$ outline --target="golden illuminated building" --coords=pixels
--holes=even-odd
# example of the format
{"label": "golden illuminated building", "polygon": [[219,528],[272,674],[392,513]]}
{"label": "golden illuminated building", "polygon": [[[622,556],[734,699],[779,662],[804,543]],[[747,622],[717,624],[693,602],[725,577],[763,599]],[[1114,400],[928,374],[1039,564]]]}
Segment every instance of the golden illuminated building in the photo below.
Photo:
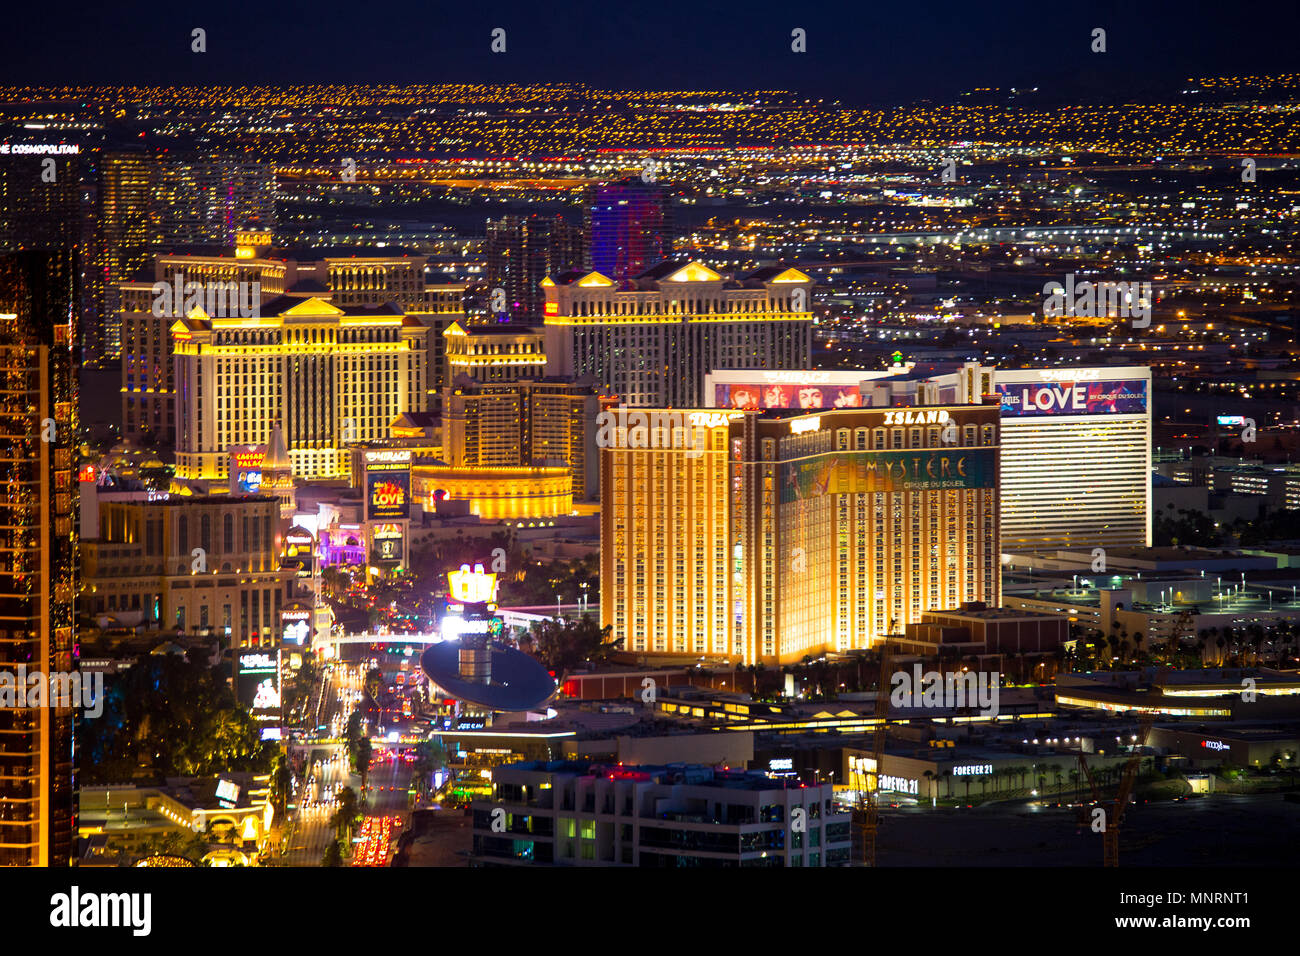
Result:
{"label": "golden illuminated building", "polygon": [[75,256],[67,252],[28,252],[0,255],[0,377],[5,385],[0,400],[0,466],[5,488],[0,513],[0,670],[7,674],[8,698],[0,710],[0,866],[70,866],[75,853],[74,748],[75,706],[86,702],[62,696],[27,698],[32,678],[44,674],[52,688],[60,676],[78,680],[74,636],[78,537],[74,522],[78,510],[75,451],[78,422],[78,385],[73,338],[77,320]]}
{"label": "golden illuminated building", "polygon": [[572,471],[568,466],[540,466],[458,468],[447,466],[417,465],[411,468],[412,498],[432,513],[439,501],[468,502],[468,513],[486,520],[530,519],[565,516],[573,511]]}
{"label": "golden illuminated building", "polygon": [[215,318],[198,311],[172,324],[178,401],[176,475],[183,479],[226,478],[229,447],[241,444],[268,444],[273,422],[280,420],[294,476],[307,479],[347,478],[351,466],[347,445],[387,438],[389,423],[405,412],[423,410],[426,398],[427,326],[391,305],[338,307],[316,297],[299,300],[283,297],[268,304],[260,318]]}
{"label": "golden illuminated building", "polygon": [[446,389],[443,404],[443,437],[446,460],[452,467],[511,466],[562,462],[572,468],[574,496],[575,500],[592,500],[598,495],[598,464],[595,453],[594,428],[599,402],[592,387],[559,381],[543,380],[493,384],[473,384],[462,381],[458,386]]}
{"label": "golden illuminated building", "polygon": [[288,603],[296,569],[281,567],[279,533],[281,513],[278,499],[271,495],[195,497],[175,495],[154,501],[118,500],[106,494],[99,500],[97,538],[81,541],[82,606],[90,614],[109,616],[124,625],[229,635],[236,645],[270,644],[278,640],[281,609]]}
{"label": "golden illuminated building", "polygon": [[618,415],[614,429],[598,431],[601,460],[602,623],[634,653],[668,657],[710,657],[773,666],[869,646],[919,620],[925,611],[978,600],[997,605],[1000,593],[998,510],[999,419],[996,405],[844,410],[801,414],[702,410],[631,410]]}
{"label": "golden illuminated building", "polygon": [[447,383],[452,386],[463,376],[480,383],[511,382],[545,375],[547,359],[544,349],[544,335],[541,330],[515,325],[472,325],[460,321],[449,324],[444,333]]}
{"label": "golden illuminated building", "polygon": [[290,257],[273,251],[271,232],[248,229],[236,232],[233,254],[163,254],[154,260],[153,281],[124,282],[119,287],[121,310],[119,317],[123,355],[121,388],[124,438],[145,444],[176,444],[176,388],[171,325],[190,310],[157,308],[156,283],[235,283],[250,300],[256,289],[259,307],[271,308],[271,301],[281,296],[301,301],[314,298],[342,307],[395,303],[404,313],[428,328],[425,385],[427,397],[416,410],[437,405],[445,379],[444,331],[457,320],[464,321],[464,295],[467,283],[426,283],[427,258],[419,255]]}
{"label": "golden illuminated building", "polygon": [[576,379],[588,376],[601,390],[635,406],[694,407],[704,404],[700,386],[706,373],[715,369],[745,368],[798,369],[810,365],[812,318],[812,278],[793,268],[767,267],[737,279],[728,279],[698,261],[668,261],[640,275],[628,289],[598,272],[569,272],[544,279],[546,346],[550,374]]}

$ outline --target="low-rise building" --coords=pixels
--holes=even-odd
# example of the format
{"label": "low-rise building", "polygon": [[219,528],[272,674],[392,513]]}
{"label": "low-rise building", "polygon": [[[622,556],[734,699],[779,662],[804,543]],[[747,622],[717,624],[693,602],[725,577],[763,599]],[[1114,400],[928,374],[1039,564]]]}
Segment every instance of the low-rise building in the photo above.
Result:
{"label": "low-rise building", "polygon": [[528,762],[499,767],[493,773],[493,798],[474,802],[472,864],[480,866],[603,866],[676,867],[835,866],[849,863],[851,851],[850,815],[833,809],[833,786],[809,786],[774,779],[761,773],[682,764],[636,767],[568,761],[564,762]]}
{"label": "low-rise building", "polygon": [[270,645],[279,641],[281,609],[292,599],[296,570],[280,566],[280,501],[272,495],[195,497],[160,495],[151,500],[103,500],[98,503],[98,538],[80,541],[83,610],[120,625],[225,635],[238,646]]}

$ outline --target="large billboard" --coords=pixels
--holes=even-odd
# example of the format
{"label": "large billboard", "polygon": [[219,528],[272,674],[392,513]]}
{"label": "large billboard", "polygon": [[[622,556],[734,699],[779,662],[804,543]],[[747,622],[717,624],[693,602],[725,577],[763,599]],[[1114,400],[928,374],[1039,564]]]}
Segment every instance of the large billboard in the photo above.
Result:
{"label": "large billboard", "polygon": [[260,493],[263,468],[268,450],[266,445],[241,445],[231,447],[229,454],[229,464],[230,494],[235,495],[251,495]]}
{"label": "large billboard", "polygon": [[741,383],[714,383],[713,407],[746,410],[797,408],[812,409],[854,408],[863,406],[859,384],[835,384],[806,381],[798,382],[755,382]]}
{"label": "large billboard", "polygon": [[236,652],[236,694],[240,702],[251,709],[253,718],[260,721],[279,719],[280,703],[280,667],[278,650],[243,649]]}
{"label": "large billboard", "polygon": [[401,563],[403,555],[403,542],[402,525],[394,523],[377,524],[373,530],[372,538],[371,561],[375,563]]}
{"label": "large billboard", "polygon": [[1052,382],[998,382],[996,388],[1001,400],[1001,415],[1008,417],[1026,417],[1125,414],[1144,414],[1147,409],[1147,382],[1140,380],[1077,381],[1066,379]]}
{"label": "large billboard", "polygon": [[784,504],[828,494],[852,494],[992,488],[996,486],[996,454],[993,448],[972,448],[968,449],[921,449],[909,451],[846,451],[795,462],[782,466],[781,500]]}
{"label": "large billboard", "polygon": [[410,513],[410,470],[411,454],[409,450],[367,450],[363,454],[365,507],[367,520],[406,520]]}

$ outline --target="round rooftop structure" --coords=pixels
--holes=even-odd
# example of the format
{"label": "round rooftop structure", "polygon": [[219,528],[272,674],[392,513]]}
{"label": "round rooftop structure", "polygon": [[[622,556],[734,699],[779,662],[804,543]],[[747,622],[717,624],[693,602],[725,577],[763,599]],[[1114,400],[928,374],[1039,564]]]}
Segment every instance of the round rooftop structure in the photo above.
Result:
{"label": "round rooftop structure", "polygon": [[525,653],[493,642],[489,638],[467,638],[459,640],[442,641],[427,648],[421,658],[421,666],[426,676],[451,697],[500,712],[519,711],[538,707],[550,700],[559,688],[541,663]]}

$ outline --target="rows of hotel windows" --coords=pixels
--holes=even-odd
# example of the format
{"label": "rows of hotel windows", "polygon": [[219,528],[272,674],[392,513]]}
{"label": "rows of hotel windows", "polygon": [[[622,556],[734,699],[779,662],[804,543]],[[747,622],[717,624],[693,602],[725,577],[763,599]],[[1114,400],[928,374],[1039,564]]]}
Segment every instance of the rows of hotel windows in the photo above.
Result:
{"label": "rows of hotel windows", "polygon": [[[961,427],[956,436],[958,440],[946,444],[942,439],[945,426],[931,425],[926,427],[912,426],[908,427],[836,429],[834,433],[835,448],[839,450],[849,450],[851,435],[853,450],[878,450],[992,446],[997,443],[997,428],[992,425],[966,425]],[[780,455],[783,459],[801,457],[830,451],[828,432],[813,431],[805,434],[785,436],[780,439]],[[776,442],[772,439],[764,439],[762,447],[764,460],[776,458]]]}
{"label": "rows of hotel windows", "polygon": [[735,294],[724,297],[664,300],[659,293],[607,293],[603,295],[567,296],[562,293],[558,303],[561,315],[590,317],[641,315],[756,314],[794,312],[789,297],[770,296],[761,291],[753,294]]}

